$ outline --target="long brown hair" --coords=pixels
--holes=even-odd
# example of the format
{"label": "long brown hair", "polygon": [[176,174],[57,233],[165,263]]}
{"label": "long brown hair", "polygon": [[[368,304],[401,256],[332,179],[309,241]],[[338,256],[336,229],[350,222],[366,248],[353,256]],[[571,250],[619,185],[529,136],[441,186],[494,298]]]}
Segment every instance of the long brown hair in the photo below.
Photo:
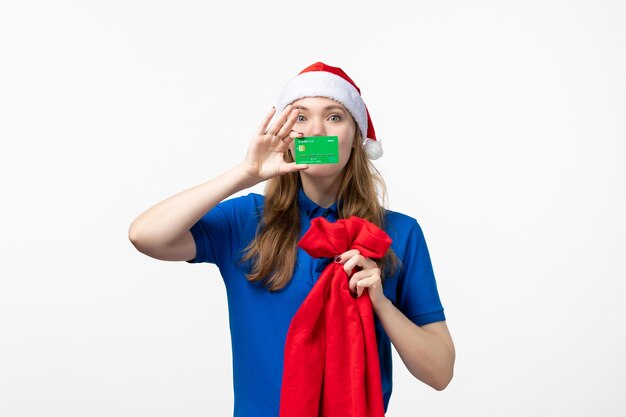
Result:
{"label": "long brown hair", "polygon": [[[253,259],[252,273],[245,275],[250,282],[263,282],[268,291],[277,291],[285,287],[292,279],[297,257],[297,244],[300,232],[300,214],[297,195],[301,179],[298,171],[273,177],[266,182],[263,219],[259,223],[255,237],[245,249],[241,262]],[[360,131],[357,127],[354,139],[355,145],[345,166],[343,178],[338,191],[338,219],[344,219],[354,215],[367,220],[384,230],[385,224],[384,208],[379,202],[379,195],[375,186],[378,185],[382,191],[382,201],[386,201],[387,193],[385,184],[379,172],[365,153],[361,140]],[[381,277],[383,284],[387,276],[393,275],[400,262],[390,246],[382,259],[373,259],[381,270]],[[284,155],[285,162],[294,162],[289,148]]]}

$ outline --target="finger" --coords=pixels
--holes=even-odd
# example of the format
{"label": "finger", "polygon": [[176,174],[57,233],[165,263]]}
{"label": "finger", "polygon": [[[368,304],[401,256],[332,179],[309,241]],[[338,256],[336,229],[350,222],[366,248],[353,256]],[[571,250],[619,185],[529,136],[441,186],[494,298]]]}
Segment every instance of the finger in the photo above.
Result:
{"label": "finger", "polygon": [[376,262],[369,258],[364,256],[359,253],[350,259],[344,264],[344,268],[349,276],[351,276],[353,269],[357,268],[361,270],[370,270],[378,268]]}
{"label": "finger", "polygon": [[291,131],[294,125],[297,120],[300,110],[298,109],[291,109],[293,110],[289,112],[288,117],[283,125],[277,134],[278,137],[283,137],[287,135],[289,131]]}
{"label": "finger", "polygon": [[351,249],[335,257],[335,262],[338,263],[342,264],[344,263],[349,259],[356,254],[361,253],[356,249]]}
{"label": "finger", "polygon": [[379,278],[378,274],[374,273],[369,276],[361,279],[356,283],[356,288],[363,287],[369,287],[373,289],[377,288],[377,284],[380,279]]}
{"label": "finger", "polygon": [[284,166],[284,171],[287,172],[294,172],[307,169],[310,166],[307,164],[297,164],[294,162],[290,162],[292,163],[286,163]]}
{"label": "finger", "polygon": [[360,253],[353,256],[344,263],[343,268],[350,277],[353,273],[353,269],[354,269],[358,267],[364,268],[365,264],[364,258]]}
{"label": "finger", "polygon": [[363,273],[367,273],[367,271],[358,271],[358,272],[354,274],[350,277],[348,285],[349,285],[349,289],[352,293],[356,291],[357,284],[360,280],[364,278],[364,277]]}
{"label": "finger", "polygon": [[260,135],[263,135],[266,131],[268,125],[271,119],[275,112],[275,107],[271,107],[273,108],[267,113],[262,122],[258,128],[256,133]]}
{"label": "finger", "polygon": [[374,269],[364,269],[353,274],[349,281],[349,288],[352,292],[353,291],[357,288],[357,284],[361,281],[376,275],[376,270]]}
{"label": "finger", "polygon": [[378,278],[379,277],[373,276],[372,277],[360,280],[357,284],[357,297],[360,297],[366,288],[370,288],[373,289],[377,288],[377,284]]}
{"label": "finger", "polygon": [[288,117],[290,112],[291,112],[292,108],[291,104],[287,105],[276,121],[273,123],[267,131],[266,134],[271,134],[269,135],[275,136],[280,127],[284,124]]}
{"label": "finger", "polygon": [[304,136],[303,132],[297,132],[293,130],[292,129],[289,133],[289,134],[287,137],[283,138],[283,143],[284,143],[288,146],[295,138],[300,137],[300,138]]}
{"label": "finger", "polygon": [[364,290],[364,287],[362,286],[358,286],[356,290],[356,294],[357,298],[361,296]]}

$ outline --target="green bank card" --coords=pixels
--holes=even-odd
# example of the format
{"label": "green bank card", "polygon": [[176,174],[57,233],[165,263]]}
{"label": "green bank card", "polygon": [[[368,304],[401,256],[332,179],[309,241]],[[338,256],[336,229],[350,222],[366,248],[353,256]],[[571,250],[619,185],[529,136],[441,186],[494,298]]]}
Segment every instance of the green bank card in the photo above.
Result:
{"label": "green bank card", "polygon": [[334,164],[339,163],[339,157],[338,136],[317,136],[313,137],[304,137],[300,138],[296,137],[294,141],[295,155],[295,162],[298,164]]}

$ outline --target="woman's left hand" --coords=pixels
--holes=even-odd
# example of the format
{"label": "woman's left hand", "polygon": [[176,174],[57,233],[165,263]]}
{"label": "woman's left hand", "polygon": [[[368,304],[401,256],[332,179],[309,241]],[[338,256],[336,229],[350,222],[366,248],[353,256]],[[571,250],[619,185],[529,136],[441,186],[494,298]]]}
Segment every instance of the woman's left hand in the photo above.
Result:
{"label": "woman's left hand", "polygon": [[[349,283],[349,289],[353,294],[356,288],[357,297],[361,296],[365,288],[368,288],[368,292],[373,306],[375,308],[383,303],[386,297],[383,292],[381,277],[381,272],[375,261],[360,254],[359,249],[352,249],[339,255],[340,259],[335,258],[335,262],[342,264],[344,269],[350,278]],[[362,269],[352,275],[352,269],[359,266]]]}

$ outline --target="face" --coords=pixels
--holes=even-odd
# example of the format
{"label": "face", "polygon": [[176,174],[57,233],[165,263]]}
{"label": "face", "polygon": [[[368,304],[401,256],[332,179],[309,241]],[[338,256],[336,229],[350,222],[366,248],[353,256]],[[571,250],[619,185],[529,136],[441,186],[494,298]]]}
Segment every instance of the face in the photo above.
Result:
{"label": "face", "polygon": [[[323,97],[306,97],[292,102],[293,108],[298,108],[300,112],[292,129],[296,132],[303,132],[304,136],[337,136],[339,149],[339,164],[310,164],[308,169],[299,171],[301,175],[306,175],[318,177],[333,176],[338,174],[342,171],[348,160],[355,145],[354,138],[357,127],[354,120],[345,107],[335,100]],[[292,155],[295,155],[294,146],[294,140],[289,144]]]}

